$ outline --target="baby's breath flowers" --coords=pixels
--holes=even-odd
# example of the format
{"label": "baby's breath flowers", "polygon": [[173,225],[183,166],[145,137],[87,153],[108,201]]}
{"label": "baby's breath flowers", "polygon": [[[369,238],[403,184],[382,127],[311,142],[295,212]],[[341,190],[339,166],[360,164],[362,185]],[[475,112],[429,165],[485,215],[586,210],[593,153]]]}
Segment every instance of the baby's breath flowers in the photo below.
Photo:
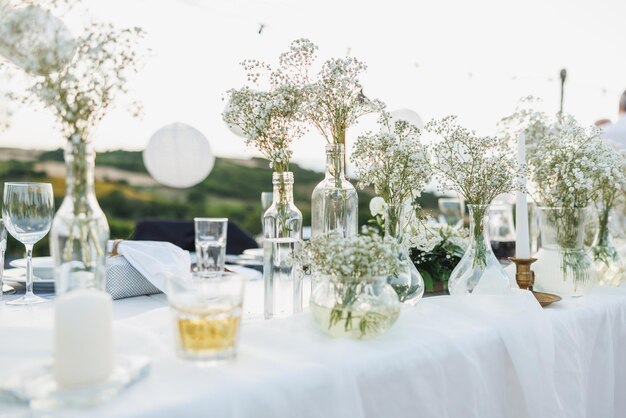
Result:
{"label": "baby's breath flowers", "polygon": [[[377,195],[383,198],[386,204],[401,204],[408,200],[419,196],[422,190],[430,180],[430,173],[426,151],[420,140],[420,130],[416,127],[403,120],[398,120],[388,132],[368,133],[358,136],[351,159],[356,168],[359,187],[373,186]],[[380,120],[381,124],[388,125],[392,123],[384,112]]]}
{"label": "baby's breath flowers", "polygon": [[[234,125],[240,128],[246,137],[246,145],[257,148],[270,162],[270,166],[274,171],[281,172],[289,171],[289,164],[292,154],[291,147],[293,140],[301,137],[305,132],[302,124],[301,111],[304,97],[302,87],[294,83],[290,83],[288,75],[292,73],[293,65],[305,65],[308,61],[303,51],[299,56],[294,50],[293,44],[288,52],[281,54],[278,67],[274,70],[270,65],[258,60],[245,60],[241,64],[246,72],[248,82],[252,84],[253,88],[246,86],[239,89],[232,89],[227,91],[228,105],[222,116],[227,125]],[[263,82],[267,82],[269,86],[263,91]]]}
{"label": "baby's breath flowers", "polygon": [[[145,54],[137,47],[145,32],[140,28],[117,28],[108,23],[96,22],[86,25],[76,37],[72,38],[62,30],[62,23],[54,24],[52,37],[43,44],[35,37],[43,37],[47,34],[33,33],[34,28],[26,22],[15,22],[12,34],[16,45],[32,45],[29,57],[22,57],[17,61],[23,64],[20,68],[29,84],[25,92],[13,92],[13,96],[22,102],[40,104],[52,111],[65,137],[75,143],[88,142],[94,127],[103,118],[118,96],[126,92],[129,76],[137,71],[143,63]],[[44,22],[49,11],[43,9],[35,15]],[[6,60],[3,69],[15,72],[16,68],[9,64]],[[48,2],[54,4],[59,2]]]}
{"label": "baby's breath flowers", "polygon": [[453,190],[460,194],[468,204],[481,205],[489,205],[497,195],[514,191],[518,186],[519,168],[514,154],[506,138],[502,136],[478,136],[475,132],[458,125],[455,116],[449,116],[437,121],[431,121],[425,126],[425,130],[437,134],[441,140],[433,144],[430,149],[432,157],[430,166],[434,176],[439,182],[441,190]]}
{"label": "baby's breath flowers", "polygon": [[302,255],[303,263],[313,266],[316,272],[332,277],[337,280],[348,282],[373,279],[380,276],[393,274],[401,267],[398,259],[399,245],[394,238],[384,238],[374,235],[362,235],[354,237],[344,238],[339,234],[331,233],[314,238],[304,246]]}
{"label": "baby's breath flowers", "polygon": [[601,193],[602,185],[613,184],[618,181],[616,159],[611,156],[612,152],[602,140],[598,128],[581,126],[573,116],[565,114],[551,116],[543,112],[519,107],[514,114],[503,119],[501,125],[513,138],[520,130],[526,134],[527,171],[532,184],[530,194],[537,203],[545,208],[546,220],[555,231],[556,242],[562,248],[561,269],[564,275],[571,274],[575,283],[584,283],[588,278],[588,262],[583,251],[575,250],[579,245],[579,230],[584,227],[584,211]]}
{"label": "baby's breath flowers", "polygon": [[[346,144],[346,130],[356,122],[362,115],[379,112],[384,108],[384,104],[377,100],[368,99],[363,92],[363,87],[359,78],[365,71],[367,67],[365,63],[353,57],[333,58],[326,60],[317,74],[312,75],[312,68],[317,58],[316,54],[318,47],[309,40],[302,38],[292,42],[288,51],[281,55],[278,69],[270,77],[270,81],[276,86],[283,86],[287,85],[300,87],[305,97],[301,111],[302,117],[313,125],[324,137],[328,143]],[[260,73],[255,65],[254,75],[258,77]]]}
{"label": "baby's breath flowers", "polygon": [[431,121],[425,126],[425,130],[437,134],[441,139],[432,145],[431,150],[432,155],[431,168],[441,190],[452,190],[458,192],[472,208],[473,228],[470,232],[476,243],[475,265],[485,267],[487,250],[484,239],[483,222],[488,206],[496,196],[513,191],[519,187],[519,168],[506,136],[481,136],[457,124],[455,116],[449,116],[437,121]]}
{"label": "baby's breath flowers", "polygon": [[307,105],[305,109],[305,117],[313,124],[329,143],[346,144],[346,130],[355,123],[363,115],[382,111],[385,106],[380,100],[366,98],[359,77],[367,68],[366,64],[353,57],[328,59],[323,65],[315,80],[307,89]]}
{"label": "baby's breath flowers", "polygon": [[[305,244],[301,256],[303,264],[311,265],[315,273],[327,276],[314,290],[311,305],[316,321],[323,326],[327,326],[329,331],[338,326],[347,335],[358,329],[358,338],[379,334],[394,322],[399,313],[398,297],[391,288],[387,294],[381,287],[374,293],[367,290],[369,286],[387,285],[387,276],[394,274],[401,268],[401,263],[397,256],[400,246],[393,238],[382,238],[377,235],[367,235],[345,238],[340,233],[331,233],[313,238],[310,243]],[[317,298],[325,298],[327,293],[331,296],[327,303]],[[382,297],[384,306],[380,306],[375,299]],[[388,299],[391,293],[393,299]]]}

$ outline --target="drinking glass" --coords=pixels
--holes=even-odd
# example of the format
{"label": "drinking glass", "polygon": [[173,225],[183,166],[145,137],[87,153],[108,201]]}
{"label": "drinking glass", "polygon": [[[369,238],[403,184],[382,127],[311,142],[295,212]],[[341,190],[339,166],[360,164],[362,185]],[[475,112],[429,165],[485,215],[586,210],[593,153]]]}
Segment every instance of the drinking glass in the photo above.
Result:
{"label": "drinking glass", "polygon": [[224,272],[228,219],[226,218],[194,218],[195,230],[195,243],[198,269],[200,273],[206,277],[218,277]]}
{"label": "drinking glass", "polygon": [[222,277],[208,278],[200,274],[193,274],[183,278],[175,277],[170,277],[167,284],[168,290],[167,295],[173,322],[177,355],[182,358],[196,362],[203,365],[211,365],[234,359],[236,355],[242,311],[243,298],[245,286],[245,278],[235,274],[225,273]]}
{"label": "drinking glass", "polygon": [[33,283],[32,252],[34,244],[40,240],[49,232],[54,212],[53,190],[51,184],[47,183],[5,183],[2,214],[7,231],[17,240],[25,245],[27,257],[26,288],[25,295],[17,299],[7,302],[7,304],[18,305],[28,305],[48,301],[33,294]]}
{"label": "drinking glass", "polygon": [[464,223],[464,215],[465,209],[463,200],[458,198],[438,198],[438,204],[440,213],[439,220],[441,223],[445,223],[456,228],[461,228]]}

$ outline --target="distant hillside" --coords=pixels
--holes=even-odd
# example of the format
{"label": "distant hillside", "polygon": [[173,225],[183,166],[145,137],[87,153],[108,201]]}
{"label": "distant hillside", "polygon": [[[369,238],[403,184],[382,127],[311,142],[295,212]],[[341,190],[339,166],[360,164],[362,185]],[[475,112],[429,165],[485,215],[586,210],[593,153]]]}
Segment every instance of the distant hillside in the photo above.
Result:
{"label": "distant hillside", "polygon": [[[143,218],[154,217],[169,219],[192,219],[197,216],[227,216],[252,234],[262,233],[260,192],[272,190],[271,180],[272,172],[265,160],[257,159],[244,160],[217,158],[212,172],[203,182],[189,189],[174,189],[160,185],[151,178],[144,167],[141,152],[119,150],[97,153],[96,191],[99,203],[108,217],[113,238],[128,238],[132,232],[135,222]],[[50,151],[31,151],[0,149],[0,182],[33,180],[52,182],[58,206],[64,195],[64,178],[63,153],[61,149]],[[323,177],[323,173],[304,169],[293,163],[291,167],[295,177],[294,198],[296,204],[303,214],[305,225],[310,225],[310,199],[313,188]],[[374,194],[370,191],[359,191],[359,222],[364,225],[369,218],[369,201]],[[436,197],[426,193],[422,198],[422,205],[428,208],[436,207]],[[40,254],[45,253],[47,245],[43,243],[35,247]]]}

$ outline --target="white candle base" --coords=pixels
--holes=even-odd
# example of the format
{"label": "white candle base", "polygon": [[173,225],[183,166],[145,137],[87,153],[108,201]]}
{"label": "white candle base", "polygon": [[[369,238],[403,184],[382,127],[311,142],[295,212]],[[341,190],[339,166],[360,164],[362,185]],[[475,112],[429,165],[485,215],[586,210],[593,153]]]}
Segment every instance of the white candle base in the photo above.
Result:
{"label": "white candle base", "polygon": [[84,289],[69,292],[58,297],[55,303],[54,358],[53,375],[60,387],[76,387],[100,382],[108,378],[113,369],[114,361],[112,334],[112,300],[109,294],[100,290]]}

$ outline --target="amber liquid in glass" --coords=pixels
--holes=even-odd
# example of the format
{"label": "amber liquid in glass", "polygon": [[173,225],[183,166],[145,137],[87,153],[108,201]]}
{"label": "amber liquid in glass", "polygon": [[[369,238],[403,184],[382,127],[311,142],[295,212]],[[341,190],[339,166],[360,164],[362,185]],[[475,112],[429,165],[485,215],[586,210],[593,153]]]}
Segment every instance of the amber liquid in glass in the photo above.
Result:
{"label": "amber liquid in glass", "polygon": [[176,322],[177,335],[180,349],[185,352],[192,355],[216,353],[228,350],[234,349],[237,341],[240,324],[241,309],[225,308],[202,309],[184,308],[185,309],[176,308],[177,317]]}

